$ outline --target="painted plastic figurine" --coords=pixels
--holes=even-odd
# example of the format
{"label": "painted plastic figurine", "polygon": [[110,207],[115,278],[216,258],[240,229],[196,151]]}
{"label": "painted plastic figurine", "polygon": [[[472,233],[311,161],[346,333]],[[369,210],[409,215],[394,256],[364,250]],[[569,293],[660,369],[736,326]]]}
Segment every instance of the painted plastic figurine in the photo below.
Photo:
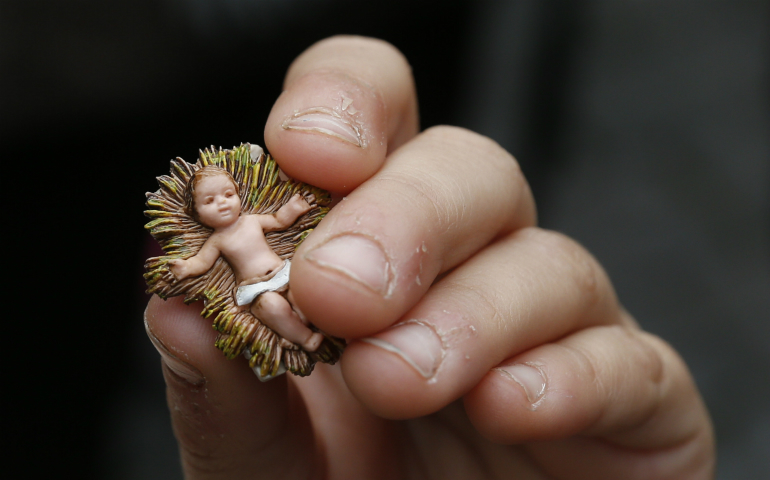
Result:
{"label": "painted plastic figurine", "polygon": [[293,303],[288,284],[292,256],[296,247],[328,211],[329,194],[315,187],[292,181],[281,181],[274,161],[258,147],[245,144],[230,150],[212,149],[201,152],[199,162],[192,166],[180,159],[171,162],[171,176],[157,177],[162,189],[148,195],[146,215],[154,219],[145,226],[160,243],[167,255],[148,259],[145,265],[148,291],[164,298],[185,293],[187,303],[200,299],[204,301],[203,317],[215,317],[214,328],[220,332],[216,345],[231,359],[243,353],[261,380],[268,380],[287,370],[297,375],[309,375],[316,361],[335,364],[344,346],[343,340],[327,336],[310,325]]}

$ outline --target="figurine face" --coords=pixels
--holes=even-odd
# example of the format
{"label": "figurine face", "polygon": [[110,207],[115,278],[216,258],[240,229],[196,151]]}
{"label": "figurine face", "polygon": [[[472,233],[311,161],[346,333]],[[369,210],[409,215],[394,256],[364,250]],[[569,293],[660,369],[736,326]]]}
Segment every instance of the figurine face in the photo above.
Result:
{"label": "figurine face", "polygon": [[241,201],[231,180],[224,174],[201,178],[196,186],[194,204],[200,223],[208,227],[216,229],[229,226],[236,222],[240,214]]}

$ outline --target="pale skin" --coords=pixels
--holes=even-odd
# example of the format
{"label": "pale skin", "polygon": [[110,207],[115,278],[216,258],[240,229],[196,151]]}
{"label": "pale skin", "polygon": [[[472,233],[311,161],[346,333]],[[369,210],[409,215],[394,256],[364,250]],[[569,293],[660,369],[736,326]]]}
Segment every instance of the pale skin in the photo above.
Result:
{"label": "pale skin", "polygon": [[[180,301],[152,299],[146,311],[147,328],[163,356],[171,415],[187,479],[271,478],[326,479],[416,479],[707,480],[714,475],[714,439],[709,415],[685,363],[666,342],[642,330],[616,297],[611,282],[594,257],[572,239],[537,227],[533,197],[513,157],[489,139],[464,129],[442,126],[419,132],[415,89],[408,63],[396,49],[381,41],[355,37],[337,37],[314,44],[294,62],[265,127],[266,146],[287,174],[344,196],[300,247],[293,258],[291,286],[297,305],[312,323],[328,333],[351,339],[338,367],[318,364],[310,378],[283,377],[261,384],[242,363],[229,361],[210,346],[216,334]],[[282,126],[292,114],[316,107],[338,108],[344,94],[364,135],[371,135],[365,149],[317,131],[288,130]]]}
{"label": "pale skin", "polygon": [[[266,280],[285,264],[272,250],[266,242],[264,232],[286,230],[302,215],[311,209],[311,205],[297,193],[273,215],[240,215],[241,200],[231,180],[225,174],[200,178],[196,187],[194,207],[200,223],[214,230],[196,255],[185,260],[177,259],[169,261],[169,269],[177,280],[198,276],[208,271],[220,256],[224,257],[235,273],[237,286],[252,284]],[[249,307],[252,313],[270,328],[287,340],[300,345],[308,351],[315,351],[323,340],[322,334],[311,331],[284,296],[276,292],[265,292],[256,298]]]}

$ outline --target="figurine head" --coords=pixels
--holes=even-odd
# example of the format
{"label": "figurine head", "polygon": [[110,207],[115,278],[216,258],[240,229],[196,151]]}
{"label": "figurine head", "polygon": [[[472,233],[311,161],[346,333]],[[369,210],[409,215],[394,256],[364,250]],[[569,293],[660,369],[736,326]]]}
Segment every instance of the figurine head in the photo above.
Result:
{"label": "figurine head", "polygon": [[237,220],[240,214],[241,204],[238,187],[231,174],[224,169],[214,165],[209,165],[196,171],[190,180],[186,193],[186,211],[190,216],[203,225],[213,229],[229,226]]}

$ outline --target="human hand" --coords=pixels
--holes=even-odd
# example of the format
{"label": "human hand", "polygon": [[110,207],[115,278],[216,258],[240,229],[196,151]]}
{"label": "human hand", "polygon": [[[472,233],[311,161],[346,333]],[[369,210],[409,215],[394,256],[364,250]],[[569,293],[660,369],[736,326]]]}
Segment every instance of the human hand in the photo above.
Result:
{"label": "human hand", "polygon": [[289,176],[347,195],[301,245],[292,262],[291,292],[299,308],[317,326],[328,333],[352,339],[338,368],[319,364],[309,378],[282,376],[263,385],[242,362],[226,360],[212,345],[216,333],[178,298],[165,303],[154,297],[145,312],[148,334],[163,355],[171,414],[187,478],[499,478],[617,479],[710,478],[714,468],[713,438],[708,415],[684,363],[666,343],[642,331],[618,303],[608,278],[594,259],[575,242],[559,234],[537,229],[532,195],[513,158],[492,141],[462,129],[441,126],[418,134],[416,99],[410,69],[401,55],[384,42],[339,36],[314,45],[294,62],[264,130],[267,146]]}

